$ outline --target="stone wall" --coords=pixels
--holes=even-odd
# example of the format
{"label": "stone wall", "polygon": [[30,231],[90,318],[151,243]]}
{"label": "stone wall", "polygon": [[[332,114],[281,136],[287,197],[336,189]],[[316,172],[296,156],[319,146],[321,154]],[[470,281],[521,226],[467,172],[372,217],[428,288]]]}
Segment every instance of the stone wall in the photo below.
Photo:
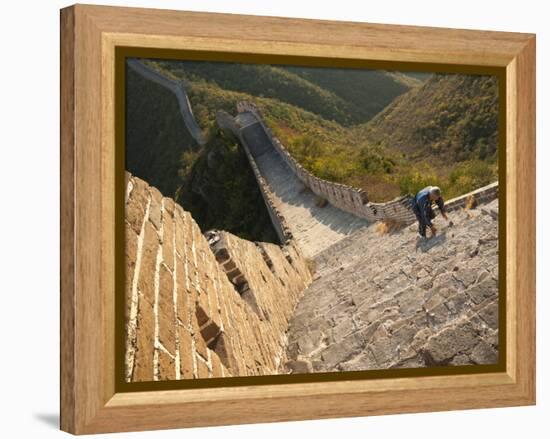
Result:
{"label": "stone wall", "polygon": [[[265,123],[260,111],[253,103],[242,101],[237,104],[237,112],[242,113],[251,113],[262,126],[271,142],[288,166],[303,183],[317,195],[325,199],[338,208],[370,221],[374,221],[391,219],[405,224],[415,222],[415,216],[410,207],[411,200],[410,196],[402,196],[385,203],[377,203],[369,202],[367,193],[361,189],[337,183],[326,181],[315,176],[298,163]],[[464,206],[467,199],[472,195],[476,197],[479,202],[487,202],[498,197],[498,182],[446,202],[450,211]],[[236,129],[234,124],[231,129]]]}
{"label": "stone wall", "polygon": [[474,197],[476,201],[476,204],[486,204],[493,200],[497,199],[499,194],[498,187],[498,181],[488,185],[463,195],[449,200],[445,202],[445,206],[447,211],[451,212],[465,207],[468,200],[472,197]]}
{"label": "stone wall", "polygon": [[220,109],[216,114],[216,120],[219,127],[225,130],[232,132],[239,140],[244,150],[257,182],[272,223],[281,243],[286,244],[290,243],[293,238],[285,218],[276,206],[273,195],[267,183],[263,177],[254,158],[249,149],[246,142],[242,137],[240,127],[232,116]]}
{"label": "stone wall", "polygon": [[225,232],[204,237],[192,217],[170,198],[163,197],[158,190],[139,179],[127,174],[126,207],[126,315],[127,339],[125,356],[126,368],[126,380],[130,382],[176,379],[234,376],[265,375],[277,373],[285,360],[285,332],[297,301],[311,278],[304,259],[296,248],[246,241]]}
{"label": "stone wall", "polygon": [[184,81],[179,81],[166,77],[137,59],[128,59],[127,65],[144,78],[170,90],[175,96],[178,102],[182,118],[187,129],[199,145],[206,144],[206,138],[195,118],[192,109],[185,87]]}

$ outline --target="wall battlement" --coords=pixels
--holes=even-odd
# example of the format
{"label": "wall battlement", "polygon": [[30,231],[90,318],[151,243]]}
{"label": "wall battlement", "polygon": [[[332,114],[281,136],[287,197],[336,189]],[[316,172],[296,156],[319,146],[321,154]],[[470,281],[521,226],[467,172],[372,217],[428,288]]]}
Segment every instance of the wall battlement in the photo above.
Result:
{"label": "wall battlement", "polygon": [[134,382],[173,379],[276,374],[285,361],[286,331],[295,306],[311,279],[305,259],[295,246],[281,247],[273,244],[255,243],[241,239],[226,232],[218,232],[217,239],[205,238],[189,213],[171,199],[162,196],[159,191],[142,180],[127,174],[125,233],[126,237],[126,310],[127,338],[125,358],[126,368],[126,380]]}

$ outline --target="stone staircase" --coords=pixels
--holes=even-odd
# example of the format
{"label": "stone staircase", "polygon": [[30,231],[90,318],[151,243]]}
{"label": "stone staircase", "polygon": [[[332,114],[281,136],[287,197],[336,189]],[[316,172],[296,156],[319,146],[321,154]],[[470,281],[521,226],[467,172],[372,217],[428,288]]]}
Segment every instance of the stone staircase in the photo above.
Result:
{"label": "stone staircase", "polygon": [[437,365],[492,364],[498,362],[498,199],[472,210],[460,210],[450,214],[455,226],[449,227],[438,217],[434,222],[440,229],[437,237],[427,240],[419,240],[415,225],[394,232],[380,233],[381,225],[363,227],[315,256],[316,272],[313,283],[308,287],[297,307],[289,327],[286,371],[294,373],[419,367]]}

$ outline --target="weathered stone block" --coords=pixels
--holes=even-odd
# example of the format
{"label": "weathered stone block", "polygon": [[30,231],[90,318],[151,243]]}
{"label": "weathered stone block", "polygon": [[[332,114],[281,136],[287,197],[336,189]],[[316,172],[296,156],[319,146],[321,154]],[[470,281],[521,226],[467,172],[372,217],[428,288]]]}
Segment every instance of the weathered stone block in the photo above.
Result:
{"label": "weathered stone block", "polygon": [[451,313],[452,314],[457,314],[461,312],[465,309],[469,299],[469,297],[466,293],[461,291],[450,297],[446,299],[445,304]]}
{"label": "weathered stone block", "polygon": [[499,317],[498,303],[492,302],[479,311],[478,315],[487,325],[493,329],[498,329]]}
{"label": "weathered stone block", "polygon": [[222,364],[217,354],[213,353],[211,354],[212,372],[212,377],[223,377]]}
{"label": "weathered stone block", "polygon": [[321,356],[322,361],[324,362],[323,367],[326,370],[332,370],[336,365],[345,361],[362,348],[363,344],[361,338],[354,335],[350,335],[343,340],[338,344],[334,344],[322,351]]}
{"label": "weathered stone block", "polygon": [[427,313],[427,320],[429,325],[437,327],[447,322],[450,316],[450,312],[445,303],[442,303]]}
{"label": "weathered stone block", "polygon": [[151,187],[150,189],[151,193],[151,202],[149,212],[149,219],[158,232],[161,230],[162,222],[161,205],[162,207],[162,196],[159,191],[155,188]]}
{"label": "weathered stone block", "polygon": [[458,266],[458,270],[454,272],[454,277],[462,283],[466,288],[471,285],[476,281],[478,275],[478,271],[469,266],[464,264]]}
{"label": "weathered stone block", "polygon": [[175,352],[175,343],[176,321],[174,308],[173,291],[173,280],[172,275],[165,265],[161,264],[159,271],[159,286],[158,309],[159,341],[163,344],[165,348],[171,352]]}
{"label": "weathered stone block", "polygon": [[425,347],[424,351],[427,357],[427,363],[435,365],[444,364],[452,359],[456,355],[460,353],[470,353],[479,340],[475,331],[470,323],[466,323],[459,326],[447,328],[443,330],[429,339]]}
{"label": "weathered stone block", "polygon": [[396,340],[396,341],[402,350],[407,349],[418,331],[416,327],[412,324],[408,324],[400,327],[399,329],[392,333],[392,339]]}
{"label": "weathered stone block", "polygon": [[162,244],[163,254],[163,260],[166,265],[172,270],[174,269],[174,248],[173,244],[174,238],[174,232],[173,217],[169,215],[165,211],[163,215],[163,240]]}
{"label": "weathered stone block", "polygon": [[184,247],[187,247],[186,238],[185,223],[187,220],[187,216],[181,207],[178,204],[174,216],[174,224],[175,234],[176,250],[179,254],[183,256],[184,251]]}
{"label": "weathered stone block", "polygon": [[379,366],[383,366],[387,365],[392,361],[398,358],[398,348],[401,340],[399,338],[391,336],[381,337],[374,343],[369,346],[376,360],[376,362]]}
{"label": "weathered stone block", "polygon": [[197,374],[195,378],[208,378],[210,377],[210,373],[207,365],[202,359],[198,358],[197,359]]}
{"label": "weathered stone block", "polygon": [[146,222],[145,224],[143,246],[141,259],[140,274],[138,282],[138,288],[145,301],[146,299],[152,306],[154,303],[154,282],[157,265],[157,256],[159,245],[160,245],[158,236],[150,222]]}
{"label": "weathered stone block", "polygon": [[192,319],[193,338],[195,342],[195,346],[196,352],[198,352],[203,358],[207,358],[207,346],[204,339],[200,333],[200,328],[197,321],[196,317]]}
{"label": "weathered stone block", "polygon": [[312,366],[310,361],[303,359],[297,360],[291,360],[286,362],[285,366],[291,373],[298,374],[310,373],[313,372]]}
{"label": "weathered stone block", "polygon": [[391,368],[417,368],[426,367],[425,361],[421,355],[418,354],[414,356],[409,358],[405,358],[392,365],[388,366]]}
{"label": "weathered stone block", "polygon": [[149,186],[150,193],[152,198],[151,201],[155,201],[159,206],[159,208],[163,198],[164,198],[162,194],[157,188],[153,186]]}
{"label": "weathered stone block", "polygon": [[175,202],[170,198],[164,198],[163,203],[164,201],[164,209],[167,213],[168,214],[173,217],[175,209]]}
{"label": "weathered stone block", "polygon": [[133,382],[144,381],[153,381],[154,364],[153,362],[154,352],[154,334],[155,324],[152,304],[144,300],[140,300],[139,304],[137,320],[135,360],[131,379]]}
{"label": "weathered stone block", "polygon": [[191,310],[189,308],[189,296],[188,292],[186,288],[186,284],[185,273],[183,267],[183,261],[177,256],[175,265],[176,281],[177,303],[177,310],[176,308],[177,317],[182,323],[183,325],[187,326],[189,323],[189,318]]}
{"label": "weathered stone block", "polygon": [[182,378],[193,378],[193,356],[194,354],[192,350],[192,337],[190,333],[185,327],[179,326],[179,343],[180,365],[180,372]]}
{"label": "weathered stone block", "polygon": [[144,217],[149,198],[148,186],[141,180],[136,178],[132,180],[134,185],[134,186],[125,209],[125,219],[128,223],[135,233],[139,235],[144,219]]}
{"label": "weathered stone block", "polygon": [[466,290],[467,293],[475,304],[479,304],[484,300],[491,297],[496,297],[498,293],[498,289],[497,284],[493,279],[486,279],[481,282],[472,286]]}
{"label": "weathered stone block", "polygon": [[360,353],[352,358],[352,359],[342,363],[341,368],[343,370],[355,371],[368,370],[378,369],[379,367],[373,354],[369,349],[366,349]]}
{"label": "weathered stone block", "polygon": [[424,328],[420,330],[414,335],[412,342],[411,340],[410,346],[417,351],[424,345],[427,340],[433,333],[429,328]]}
{"label": "weathered stone block", "polygon": [[335,326],[332,330],[332,336],[335,342],[338,343],[344,339],[348,335],[355,330],[355,326],[352,319],[346,319],[339,322],[339,324]]}
{"label": "weathered stone block", "polygon": [[401,315],[406,315],[422,309],[423,299],[425,292],[420,288],[413,287],[409,287],[397,296],[398,300],[399,308]]}
{"label": "weathered stone block", "polygon": [[307,333],[297,341],[298,346],[299,350],[302,354],[309,355],[313,351],[317,349],[322,346],[322,338],[323,334],[318,330],[314,330]]}
{"label": "weathered stone block", "polygon": [[125,317],[128,319],[130,313],[130,309],[132,297],[132,285],[136,261],[137,245],[137,236],[133,229],[127,227],[125,232],[125,283],[126,305]]}
{"label": "weathered stone block", "polygon": [[472,360],[477,364],[494,364],[498,363],[498,352],[490,345],[484,341],[481,341],[472,351],[471,356]]}
{"label": "weathered stone block", "polygon": [[176,369],[175,362],[174,358],[173,358],[163,351],[159,349],[159,380],[172,380],[176,379]]}

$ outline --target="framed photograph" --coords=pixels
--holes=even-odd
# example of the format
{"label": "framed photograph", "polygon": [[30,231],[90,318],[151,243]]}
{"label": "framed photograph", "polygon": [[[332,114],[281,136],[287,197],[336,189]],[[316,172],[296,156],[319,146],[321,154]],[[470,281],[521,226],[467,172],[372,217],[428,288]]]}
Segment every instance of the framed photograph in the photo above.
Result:
{"label": "framed photograph", "polygon": [[535,35],[524,34],[241,15],[77,5],[61,10],[61,429],[78,434],[535,404]]}

